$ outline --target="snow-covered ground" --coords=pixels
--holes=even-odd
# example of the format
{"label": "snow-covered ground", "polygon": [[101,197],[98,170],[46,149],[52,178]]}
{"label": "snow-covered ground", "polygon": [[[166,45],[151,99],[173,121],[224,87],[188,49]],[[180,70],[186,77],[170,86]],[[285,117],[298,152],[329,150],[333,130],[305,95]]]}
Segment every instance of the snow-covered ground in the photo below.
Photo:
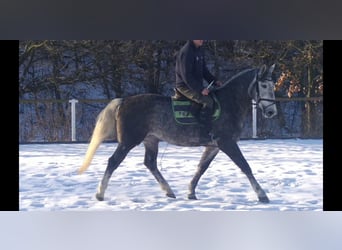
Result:
{"label": "snow-covered ground", "polygon": [[120,167],[114,172],[103,202],[97,201],[94,196],[98,183],[102,177],[108,158],[116,147],[115,143],[106,143],[101,145],[89,169],[82,175],[78,175],[77,171],[83,159],[88,144],[35,144],[19,146],[20,180],[20,210],[25,212],[0,212],[0,249],[30,249],[45,250],[76,249],[91,250],[95,249],[148,250],[165,249],[224,250],[228,249],[241,250],[249,249],[272,250],[319,250],[323,249],[340,250],[342,245],[341,232],[342,213],[323,211],[323,140],[288,140],[248,140],[239,142],[240,147],[251,166],[257,179],[268,194],[271,201],[269,204],[260,204],[247,179],[225,154],[220,152],[200,181],[197,190],[198,201],[187,200],[187,187],[195,171],[203,148],[183,148],[161,143],[158,160],[158,167],[173,189],[178,198],[174,199],[165,197],[159,186],[143,164],[143,146],[139,145],[131,151]]}
{"label": "snow-covered ground", "polygon": [[143,145],[139,145],[131,151],[112,176],[105,194],[105,200],[101,202],[96,200],[95,195],[97,186],[103,175],[108,160],[116,147],[116,143],[103,143],[99,148],[88,170],[80,176],[77,171],[81,164],[88,145],[84,144],[25,144],[19,145],[20,197],[20,211],[130,211],[134,210],[145,211],[323,211],[323,140],[279,139],[275,140],[243,140],[239,142],[240,148],[250,165],[257,180],[267,193],[270,200],[269,204],[260,204],[247,178],[235,164],[224,153],[220,152],[200,180],[196,190],[198,200],[187,200],[188,185],[194,174],[204,147],[178,147],[164,142],[160,142],[158,161],[158,166],[161,172],[175,193],[176,199],[166,197],[149,170],[143,165],[144,151]]}

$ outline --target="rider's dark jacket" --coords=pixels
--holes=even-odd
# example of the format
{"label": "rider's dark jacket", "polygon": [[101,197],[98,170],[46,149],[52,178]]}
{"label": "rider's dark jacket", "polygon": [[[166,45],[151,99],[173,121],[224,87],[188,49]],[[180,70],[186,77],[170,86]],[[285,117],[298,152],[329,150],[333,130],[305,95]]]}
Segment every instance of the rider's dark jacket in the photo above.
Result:
{"label": "rider's dark jacket", "polygon": [[203,78],[210,84],[213,80],[216,81],[216,79],[209,71],[206,65],[204,54],[200,46],[198,49],[190,39],[180,50],[177,55],[176,60],[175,73],[176,71],[176,87],[182,87],[186,86],[191,89],[199,93],[203,90]]}

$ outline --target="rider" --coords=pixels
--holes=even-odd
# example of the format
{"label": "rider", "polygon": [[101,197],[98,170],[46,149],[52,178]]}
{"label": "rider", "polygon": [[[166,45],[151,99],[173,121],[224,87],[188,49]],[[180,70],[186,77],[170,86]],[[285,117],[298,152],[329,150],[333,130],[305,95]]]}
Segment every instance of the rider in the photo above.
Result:
{"label": "rider", "polygon": [[209,96],[210,88],[204,87],[203,80],[207,81],[209,85],[212,83],[217,86],[221,86],[222,82],[216,79],[209,71],[207,67],[203,51],[201,48],[203,44],[204,40],[188,40],[184,46],[180,50],[177,55],[176,60],[175,72],[176,74],[176,90],[189,99],[201,105],[201,109],[199,117],[197,117],[201,127],[201,135],[205,137],[209,136],[213,139],[211,117],[213,110],[214,103],[212,98]]}

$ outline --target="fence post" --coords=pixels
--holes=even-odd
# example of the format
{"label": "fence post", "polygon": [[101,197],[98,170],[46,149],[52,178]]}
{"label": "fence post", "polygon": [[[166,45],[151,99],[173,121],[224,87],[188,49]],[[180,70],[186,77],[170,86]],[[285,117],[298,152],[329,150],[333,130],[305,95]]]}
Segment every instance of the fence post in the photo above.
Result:
{"label": "fence post", "polygon": [[257,138],[257,108],[256,103],[253,99],[252,101],[252,130],[253,128],[252,138]]}
{"label": "fence post", "polygon": [[76,141],[76,118],[75,120],[76,116],[76,109],[75,107],[77,102],[78,104],[78,100],[74,99],[72,99],[68,101],[70,102],[68,103],[71,103],[71,138],[72,136],[71,140],[74,141]]}

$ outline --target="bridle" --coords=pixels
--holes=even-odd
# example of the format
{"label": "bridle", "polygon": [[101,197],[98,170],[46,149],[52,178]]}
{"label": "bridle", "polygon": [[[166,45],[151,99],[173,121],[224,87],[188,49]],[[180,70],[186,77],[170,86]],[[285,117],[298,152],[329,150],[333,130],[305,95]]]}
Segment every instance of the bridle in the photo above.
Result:
{"label": "bridle", "polygon": [[[255,75],[255,76],[252,81],[249,85],[248,90],[248,94],[251,99],[255,99],[253,97],[252,91],[255,86],[256,90],[256,101],[252,103],[254,104],[252,105],[257,105],[262,101],[267,101],[271,103],[264,108],[267,108],[272,105],[276,105],[276,101],[272,99],[264,98],[260,97],[260,92],[259,87],[260,83],[260,79],[258,79],[258,75],[257,70],[256,70]],[[220,87],[216,87],[215,90],[217,90],[221,89],[225,87],[230,83],[236,78],[243,74],[253,70],[255,70],[255,69],[246,69],[235,75],[228,80],[223,83]],[[268,77],[266,77],[267,82],[268,81],[272,81],[272,79]]]}
{"label": "bridle", "polygon": [[[258,74],[256,73],[254,78],[252,82],[250,84],[248,88],[248,95],[253,99],[254,99],[253,96],[252,91],[255,86],[256,95],[256,99],[254,103],[253,101],[253,105],[260,105],[258,104],[262,101],[267,101],[271,103],[265,107],[263,108],[268,108],[269,106],[277,104],[275,103],[277,102],[273,99],[266,98],[262,98],[260,95],[260,86],[259,86],[261,81],[258,78]],[[272,79],[271,78],[267,78],[264,80],[268,81],[272,81]]]}

